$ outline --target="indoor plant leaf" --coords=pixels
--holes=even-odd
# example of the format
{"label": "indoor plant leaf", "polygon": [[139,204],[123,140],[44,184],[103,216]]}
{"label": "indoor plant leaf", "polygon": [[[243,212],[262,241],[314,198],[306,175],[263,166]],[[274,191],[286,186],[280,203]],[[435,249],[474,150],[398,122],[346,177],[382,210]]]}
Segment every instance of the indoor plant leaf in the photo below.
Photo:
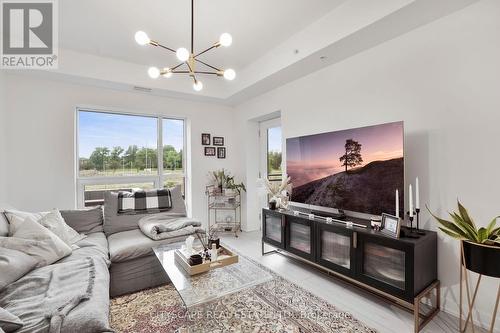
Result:
{"label": "indoor plant leaf", "polygon": [[461,204],[459,200],[457,200],[459,210],[460,214],[464,221],[465,222],[472,226],[475,229],[477,229],[474,222],[473,221],[470,217],[466,208]]}
{"label": "indoor plant leaf", "polygon": [[452,232],[444,228],[440,227],[438,227],[442,232],[453,238],[455,238],[460,240],[467,239],[457,234]]}
{"label": "indoor plant leaf", "polygon": [[440,218],[433,214],[427,206],[426,207],[427,209],[432,216],[433,217],[444,227],[451,230],[455,233],[461,234],[465,235],[465,231],[460,228],[454,223],[450,221],[443,219]]}
{"label": "indoor plant leaf", "polygon": [[455,225],[463,230],[466,238],[471,240],[474,241],[478,241],[477,230],[467,223],[463,221],[463,220],[458,214],[454,213],[450,213],[450,215],[455,223],[454,222]]}
{"label": "indoor plant leaf", "polygon": [[499,216],[497,216],[493,218],[492,221],[488,224],[487,229],[488,235],[493,234],[494,234],[493,232],[495,229],[497,218],[499,218]]}
{"label": "indoor plant leaf", "polygon": [[467,237],[467,233],[466,231],[462,229],[454,223],[444,219],[439,218],[433,215],[436,220],[445,228],[453,233],[461,235],[463,237]]}
{"label": "indoor plant leaf", "polygon": [[483,243],[488,240],[488,236],[487,229],[483,227],[481,227],[478,231],[478,241],[479,243]]}
{"label": "indoor plant leaf", "polygon": [[467,235],[467,238],[473,241],[478,241],[478,236],[476,228],[464,221],[462,217],[454,212],[449,214],[450,215],[456,224],[461,228],[462,228]]}

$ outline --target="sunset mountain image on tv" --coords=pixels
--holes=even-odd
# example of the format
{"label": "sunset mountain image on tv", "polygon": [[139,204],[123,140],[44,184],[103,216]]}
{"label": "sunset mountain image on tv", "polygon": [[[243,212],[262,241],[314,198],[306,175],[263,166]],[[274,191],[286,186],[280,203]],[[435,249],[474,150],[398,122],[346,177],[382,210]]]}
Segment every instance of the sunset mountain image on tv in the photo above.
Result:
{"label": "sunset mountain image on tv", "polygon": [[291,177],[293,185],[291,201],[312,205],[340,209],[348,211],[377,215],[384,213],[395,214],[395,190],[399,190],[400,210],[402,214],[404,199],[403,187],[404,183],[404,140],[403,121],[385,124],[325,133],[286,139],[287,174]]}

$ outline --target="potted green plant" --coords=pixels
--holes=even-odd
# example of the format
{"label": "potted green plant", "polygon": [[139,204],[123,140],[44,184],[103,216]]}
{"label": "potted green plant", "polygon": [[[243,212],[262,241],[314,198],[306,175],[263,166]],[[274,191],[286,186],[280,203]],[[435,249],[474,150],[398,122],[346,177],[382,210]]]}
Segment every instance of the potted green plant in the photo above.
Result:
{"label": "potted green plant", "polygon": [[212,179],[213,184],[219,191],[221,193],[227,182],[227,177],[226,173],[224,169],[220,169],[220,170],[213,171],[209,174]]}
{"label": "potted green plant", "polygon": [[246,188],[243,182],[242,182],[238,184],[235,181],[233,176],[229,176],[226,183],[226,190],[225,194],[228,195],[235,195],[236,193],[241,194],[241,192],[242,190],[246,192]]}
{"label": "potted green plant", "polygon": [[449,213],[451,220],[447,220],[440,218],[435,215],[427,208],[440,225],[438,228],[445,234],[462,242],[463,250],[463,258],[465,266],[476,273],[494,277],[500,277],[500,227],[496,227],[496,221],[500,216],[495,217],[487,226],[478,228],[465,207],[458,201],[458,212],[453,212]]}
{"label": "potted green plant", "polygon": [[223,193],[229,196],[237,194],[235,193],[241,194],[241,190],[246,191],[246,186],[242,183],[236,184],[234,177],[228,172],[224,168],[219,170],[213,171],[209,173],[212,183],[218,190],[221,194]]}

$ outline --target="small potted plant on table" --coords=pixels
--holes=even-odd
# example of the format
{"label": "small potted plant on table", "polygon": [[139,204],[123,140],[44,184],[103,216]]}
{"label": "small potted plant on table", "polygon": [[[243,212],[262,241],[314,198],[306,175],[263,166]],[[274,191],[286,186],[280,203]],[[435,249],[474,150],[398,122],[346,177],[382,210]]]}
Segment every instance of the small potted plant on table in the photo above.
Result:
{"label": "small potted plant on table", "polygon": [[208,233],[208,248],[210,249],[212,248],[212,244],[215,244],[217,249],[220,248],[220,244],[219,231],[215,226],[213,226],[209,228]]}

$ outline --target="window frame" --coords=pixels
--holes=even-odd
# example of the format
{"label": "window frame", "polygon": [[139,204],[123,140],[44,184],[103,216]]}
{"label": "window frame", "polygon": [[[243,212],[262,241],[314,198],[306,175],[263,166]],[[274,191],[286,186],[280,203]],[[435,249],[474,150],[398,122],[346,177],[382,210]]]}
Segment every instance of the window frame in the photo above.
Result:
{"label": "window frame", "polygon": [[[91,106],[77,106],[75,109],[75,128],[74,132],[75,152],[74,162],[75,166],[76,208],[85,208],[84,190],[85,186],[94,185],[118,184],[137,183],[153,183],[155,188],[162,188],[165,180],[171,173],[164,173],[163,160],[163,119],[183,120],[183,151],[182,155],[183,163],[183,170],[182,174],[184,181],[185,198],[189,198],[188,191],[189,178],[187,172],[188,168],[187,149],[187,123],[188,121],[186,117],[172,116],[161,114],[143,113],[116,109],[102,108]],[[79,124],[79,112],[89,112],[119,115],[145,117],[156,119],[157,125],[157,164],[158,166],[156,175],[120,176],[109,177],[105,176],[84,177],[80,177],[79,148],[80,131]],[[186,208],[188,208],[188,203],[186,199]]]}
{"label": "window frame", "polygon": [[[266,120],[259,122],[259,126],[260,156],[260,160],[259,177],[265,178],[270,181],[281,182],[283,175],[286,171],[286,167],[285,163],[286,159],[284,146],[286,141],[283,137],[283,128],[280,117]],[[270,174],[269,173],[269,129],[280,127],[282,132],[281,145],[282,149],[281,150],[282,155],[281,174],[277,175],[276,179],[269,179]]]}

